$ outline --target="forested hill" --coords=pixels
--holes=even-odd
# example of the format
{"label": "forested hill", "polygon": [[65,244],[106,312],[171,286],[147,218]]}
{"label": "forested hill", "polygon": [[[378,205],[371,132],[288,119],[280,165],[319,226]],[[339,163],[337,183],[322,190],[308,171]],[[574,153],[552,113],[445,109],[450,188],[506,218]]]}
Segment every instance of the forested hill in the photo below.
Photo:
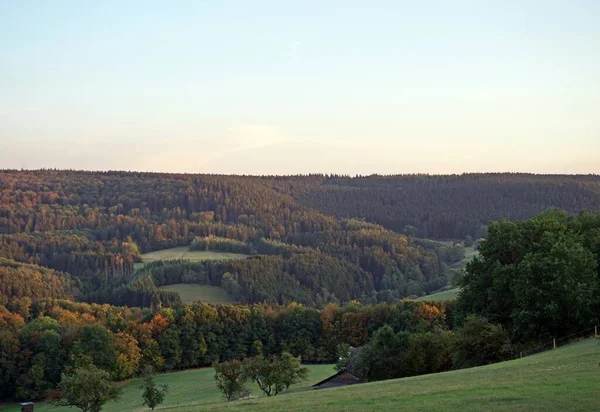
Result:
{"label": "forested hill", "polygon": [[[82,299],[130,305],[134,302],[149,304],[162,296],[155,288],[161,284],[189,279],[189,269],[205,282],[224,287],[241,303],[266,302],[285,304],[294,301],[314,306],[357,299],[368,304],[432,292],[448,284],[444,263],[453,255],[424,242],[416,242],[411,236],[463,239],[465,235],[480,237],[490,219],[526,219],[553,205],[571,212],[600,210],[600,176],[544,176],[513,174],[438,176],[415,175],[358,177],[328,176],[262,177],[118,172],[92,172],[47,170],[29,171],[0,170],[0,257],[15,268],[14,262],[28,263],[27,271],[49,279],[65,278],[64,289]],[[169,270],[166,280],[159,266],[147,270],[142,278],[134,278],[134,264],[141,261],[140,253],[175,246],[188,245],[195,241],[196,245],[212,244],[215,248],[234,246],[257,256],[231,263],[198,265],[190,269],[181,265]],[[3,282],[15,282],[17,277],[5,275]],[[72,278],[78,283],[76,288],[70,287]],[[43,272],[44,266],[56,272]]]}
{"label": "forested hill", "polygon": [[274,181],[299,201],[322,212],[340,217],[360,217],[398,232],[404,232],[427,238],[447,239],[456,238],[461,239],[468,235],[477,238],[485,234],[485,227],[489,222],[502,219],[515,220],[529,219],[551,207],[556,207],[572,213],[600,210],[600,175],[541,175],[506,173],[490,174],[369,176],[352,178],[340,176],[318,176],[276,179]]}
{"label": "forested hill", "polygon": [[[243,243],[260,255],[236,263],[193,268],[204,280],[218,286],[226,286],[242,303],[263,302],[285,304],[294,301],[313,306],[359,299],[364,302],[389,301],[430,292],[447,284],[442,259],[434,250],[412,245],[407,236],[359,220],[339,219],[303,205],[267,178],[228,176],[38,170],[34,171],[0,171],[0,257],[14,261],[39,265],[69,274],[81,281],[80,298],[111,303],[156,302],[156,290],[148,280],[132,279],[135,263],[140,261],[140,253],[180,245],[188,245],[198,238],[213,236]],[[170,279],[186,279],[183,265],[170,272]],[[152,273],[154,284],[158,284],[158,275]],[[227,241],[215,244],[227,246]]]}

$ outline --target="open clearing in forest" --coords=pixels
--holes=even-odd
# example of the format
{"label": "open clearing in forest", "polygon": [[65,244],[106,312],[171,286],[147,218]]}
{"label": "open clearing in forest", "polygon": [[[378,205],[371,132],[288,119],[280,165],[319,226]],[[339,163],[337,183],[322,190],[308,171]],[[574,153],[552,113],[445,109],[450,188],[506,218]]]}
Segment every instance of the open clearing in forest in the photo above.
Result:
{"label": "open clearing in forest", "polygon": [[444,291],[435,293],[417,298],[415,301],[441,301],[452,300],[456,299],[456,297],[460,289],[458,288],[455,288]]}
{"label": "open clearing in forest", "polygon": [[[193,405],[191,410],[198,411],[209,405],[221,408],[225,403],[215,384],[214,377],[214,370],[211,367],[157,375],[155,379],[157,385],[167,384],[170,388],[164,403],[154,410],[166,409],[170,411],[180,410],[177,406],[185,407]],[[120,400],[106,404],[101,411],[106,412],[147,411],[150,409],[142,406],[141,396],[142,392],[139,387],[142,383],[142,379],[133,379],[123,383],[124,392]],[[286,397],[288,394],[311,390],[311,385],[335,373],[333,365],[306,365],[309,369],[309,379],[291,387],[289,392],[277,396]],[[35,404],[35,412],[76,412],[75,408],[55,407],[46,403]],[[253,384],[248,386],[251,390],[251,397],[260,397],[262,394],[257,385]],[[10,412],[20,412],[20,407],[15,404],[0,410]]]}
{"label": "open clearing in forest", "polygon": [[[182,412],[203,410],[258,411],[262,412],[291,410],[298,411],[396,411],[400,410],[421,411],[586,411],[597,410],[600,403],[600,391],[598,387],[600,380],[600,340],[592,338],[580,342],[528,357],[476,368],[329,389],[311,390],[310,386],[333,373],[333,365],[309,365],[309,380],[293,387],[290,391],[271,398],[263,397],[226,403],[222,399],[214,384],[214,371],[209,368],[172,373],[157,376],[156,383],[169,385],[170,392],[160,409]],[[124,394],[120,401],[107,404],[103,410],[107,412],[148,410],[141,406],[140,380],[132,380],[124,383]],[[56,411],[67,412],[73,409],[57,408],[42,403],[35,406],[37,412]],[[258,389],[252,385],[252,396],[260,396]],[[13,412],[20,411],[16,405],[3,410]]]}
{"label": "open clearing in forest", "polygon": [[217,286],[194,284],[190,284],[178,283],[180,284],[175,284],[160,286],[159,289],[178,293],[184,303],[190,304],[199,301],[207,303],[232,303],[236,301],[233,298],[224,288]]}
{"label": "open clearing in forest", "polygon": [[218,260],[239,259],[246,258],[250,255],[236,253],[213,251],[190,251],[188,246],[180,246],[172,248],[154,251],[142,254],[142,258],[143,262],[151,262],[159,260],[166,260],[183,259],[193,261]]}
{"label": "open clearing in forest", "polygon": [[149,252],[141,255],[143,262],[134,264],[136,270],[142,267],[147,263],[162,260],[176,260],[181,259],[193,261],[219,260],[242,259],[249,257],[249,255],[237,253],[214,251],[190,251],[188,246],[180,246],[176,247]]}

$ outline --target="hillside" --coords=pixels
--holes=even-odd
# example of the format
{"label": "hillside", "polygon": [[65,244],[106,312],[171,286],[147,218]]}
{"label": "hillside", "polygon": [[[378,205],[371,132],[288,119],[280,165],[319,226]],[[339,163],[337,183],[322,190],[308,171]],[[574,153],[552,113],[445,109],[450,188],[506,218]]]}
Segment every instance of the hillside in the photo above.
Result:
{"label": "hillside", "polygon": [[30,302],[45,298],[68,298],[77,294],[79,282],[67,274],[33,264],[25,264],[2,258],[0,258],[0,305],[6,305],[9,301],[24,298],[30,299]]}
{"label": "hillside", "polygon": [[[470,369],[371,383],[355,386],[334,388],[250,401],[242,401],[229,404],[213,404],[203,410],[260,411],[272,411],[289,410],[292,404],[295,411],[336,411],[343,410],[366,411],[395,411],[400,410],[423,411],[439,410],[448,411],[505,411],[594,410],[600,401],[600,393],[597,386],[600,379],[600,342],[594,338],[582,342],[526,358]],[[180,412],[194,412],[194,406],[171,409]]]}
{"label": "hillside", "polygon": [[302,203],[325,213],[341,217],[361,217],[390,229],[401,232],[410,224],[415,235],[426,238],[447,239],[462,239],[467,235],[478,238],[485,234],[485,227],[489,222],[502,219],[515,220],[529,219],[553,206],[574,213],[585,210],[592,212],[600,210],[600,175],[542,175],[503,173],[493,174],[364,176],[353,178],[341,176],[283,179],[285,187]]}

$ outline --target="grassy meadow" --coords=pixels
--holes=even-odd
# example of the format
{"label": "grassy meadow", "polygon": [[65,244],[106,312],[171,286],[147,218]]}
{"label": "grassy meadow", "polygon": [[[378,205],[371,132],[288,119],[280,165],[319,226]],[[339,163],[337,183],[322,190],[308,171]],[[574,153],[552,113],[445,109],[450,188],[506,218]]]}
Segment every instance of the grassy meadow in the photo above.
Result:
{"label": "grassy meadow", "polygon": [[175,284],[160,286],[159,289],[168,291],[177,292],[180,296],[183,302],[190,304],[199,301],[207,303],[232,303],[236,301],[233,298],[224,288],[217,286],[194,284],[188,284],[178,283],[180,284]]}
{"label": "grassy meadow", "polygon": [[161,260],[172,260],[183,259],[193,261],[218,260],[240,259],[247,258],[249,255],[244,254],[214,251],[190,251],[188,246],[179,246],[176,247],[149,252],[141,255],[143,262],[135,264],[136,269],[143,267],[145,263],[148,263]]}
{"label": "grassy meadow", "polygon": [[150,262],[160,260],[165,260],[184,259],[193,261],[216,260],[239,259],[249,257],[245,254],[214,251],[191,251],[188,246],[180,246],[172,248],[154,251],[142,254],[142,260],[145,262]]}

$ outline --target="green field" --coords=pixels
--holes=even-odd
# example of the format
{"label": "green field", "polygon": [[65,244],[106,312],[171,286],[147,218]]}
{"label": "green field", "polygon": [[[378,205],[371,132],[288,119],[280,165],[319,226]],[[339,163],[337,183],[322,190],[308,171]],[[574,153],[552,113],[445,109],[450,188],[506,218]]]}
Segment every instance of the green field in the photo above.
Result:
{"label": "green field", "polygon": [[444,291],[435,293],[417,298],[415,301],[439,301],[452,300],[456,299],[457,294],[460,288],[454,288]]}
{"label": "green field", "polygon": [[235,253],[212,251],[190,251],[188,246],[179,246],[171,248],[159,250],[151,252],[145,253],[141,255],[143,263],[136,263],[134,268],[138,269],[144,266],[144,264],[161,260],[170,260],[183,259],[193,261],[220,260],[241,259],[249,257],[250,255]]}
{"label": "green field", "polygon": [[206,285],[192,284],[187,284],[179,283],[181,284],[176,284],[160,286],[159,289],[178,293],[184,303],[192,303],[197,301],[201,301],[207,303],[231,303],[235,301],[231,295],[222,287]]}
{"label": "green field", "polygon": [[[210,368],[205,368],[159,375],[155,378],[158,385],[167,384],[169,388],[169,393],[166,398],[165,403],[155,410],[163,409],[178,410],[185,405],[187,410],[200,410],[209,405],[219,407],[225,404],[221,397],[221,393],[216,388],[214,378],[214,370]],[[104,412],[147,411],[148,409],[142,406],[140,385],[141,379],[135,379],[123,383],[124,392],[120,401],[107,404],[103,409]],[[310,390],[311,385],[334,373],[333,365],[307,365],[309,369],[309,379],[302,383],[290,387],[290,393],[300,392]],[[48,404],[40,403],[35,406],[35,412],[57,411],[64,412],[77,412],[75,408],[58,408]],[[251,397],[258,397],[262,394],[256,385],[250,385],[251,391]],[[16,405],[0,409],[9,412],[17,412],[21,409]],[[277,396],[288,397],[287,393]]]}

